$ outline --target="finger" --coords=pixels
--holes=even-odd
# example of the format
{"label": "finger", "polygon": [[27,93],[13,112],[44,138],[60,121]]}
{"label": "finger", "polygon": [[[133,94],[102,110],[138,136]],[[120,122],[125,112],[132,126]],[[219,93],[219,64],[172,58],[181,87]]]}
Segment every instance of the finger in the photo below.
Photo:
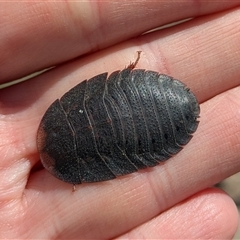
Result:
{"label": "finger", "polygon": [[232,239],[238,227],[238,213],[235,203],[226,194],[221,191],[214,189],[207,189],[178,204],[160,215],[127,233],[117,238],[118,239]]}
{"label": "finger", "polygon": [[0,12],[0,62],[1,82],[12,80],[41,69],[61,63],[87,53],[102,49],[133,37],[138,36],[144,32],[167,23],[182,19],[203,15],[228,9],[240,5],[235,1],[227,1],[213,2],[200,1],[196,4],[191,1],[186,1],[182,2],[174,1],[167,5],[164,1],[157,2],[151,1],[140,1],[128,3],[123,3],[118,1],[112,2],[76,2],[74,1],[53,3],[49,2],[36,2],[28,3],[22,2],[13,4],[9,3],[1,3]]}

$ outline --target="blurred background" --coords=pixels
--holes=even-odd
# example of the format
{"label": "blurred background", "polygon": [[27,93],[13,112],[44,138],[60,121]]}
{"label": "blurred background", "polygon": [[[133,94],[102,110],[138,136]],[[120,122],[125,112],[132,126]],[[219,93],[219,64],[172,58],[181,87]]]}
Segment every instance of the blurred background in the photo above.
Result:
{"label": "blurred background", "polygon": [[[216,186],[224,190],[235,202],[238,208],[239,215],[240,217],[240,172],[228,178],[222,182]],[[236,239],[240,239],[240,221],[239,224],[238,230],[233,239],[238,240]]]}

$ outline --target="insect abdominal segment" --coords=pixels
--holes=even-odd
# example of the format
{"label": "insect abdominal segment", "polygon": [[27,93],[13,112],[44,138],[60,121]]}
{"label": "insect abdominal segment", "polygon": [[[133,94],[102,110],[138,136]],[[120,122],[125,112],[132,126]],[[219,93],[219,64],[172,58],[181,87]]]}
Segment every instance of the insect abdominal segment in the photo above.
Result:
{"label": "insect abdominal segment", "polygon": [[79,84],[64,95],[61,99],[54,102],[48,109],[41,122],[38,132],[38,146],[42,163],[47,170],[61,180],[74,184],[85,182],[98,182],[112,179],[118,176],[129,174],[143,168],[156,166],[159,162],[164,161],[180,151],[183,145],[187,144],[198,125],[199,106],[195,97],[181,82],[170,77],[153,71],[127,68],[121,71],[113,72],[108,78],[105,72]]}

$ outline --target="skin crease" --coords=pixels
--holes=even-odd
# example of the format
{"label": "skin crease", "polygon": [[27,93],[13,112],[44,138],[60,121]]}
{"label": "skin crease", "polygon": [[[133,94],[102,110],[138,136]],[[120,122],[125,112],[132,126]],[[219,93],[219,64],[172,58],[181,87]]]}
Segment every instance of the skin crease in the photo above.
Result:
{"label": "skin crease", "polygon": [[[1,83],[10,81],[46,67],[58,66],[50,71],[29,81],[4,89],[0,89],[0,216],[0,238],[25,239],[74,239],[158,239],[162,238],[211,239],[231,239],[236,231],[238,220],[237,210],[232,200],[225,193],[210,187],[240,170],[240,124],[240,88],[239,37],[240,7],[237,1],[190,1],[152,2],[138,1],[131,4],[127,2],[66,2],[44,2],[0,3],[0,61]],[[184,82],[196,95],[200,103],[201,110],[200,125],[190,143],[178,154],[163,164],[106,182],[78,185],[73,193],[71,185],[57,180],[40,166],[36,145],[36,133],[41,118],[51,102],[60,97],[79,82],[106,71],[110,73],[115,70],[122,69],[134,60],[139,49],[143,52],[136,68],[149,69],[170,75]],[[183,24],[141,36],[140,34],[159,26],[190,17],[196,18]]]}

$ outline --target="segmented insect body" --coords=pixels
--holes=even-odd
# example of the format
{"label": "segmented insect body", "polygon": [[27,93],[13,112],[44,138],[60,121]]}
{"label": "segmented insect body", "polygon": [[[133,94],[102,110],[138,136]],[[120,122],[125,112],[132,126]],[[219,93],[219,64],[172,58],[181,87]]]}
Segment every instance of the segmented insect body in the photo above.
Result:
{"label": "segmented insect body", "polygon": [[50,173],[63,181],[75,184],[86,182],[98,182],[112,179],[118,176],[128,174],[147,167],[152,167],[178,153],[190,140],[198,125],[199,105],[195,96],[183,83],[168,76],[156,72],[139,69],[127,68],[121,71],[113,72],[108,78],[106,73],[98,75],[77,85],[50,106],[43,117],[38,130],[37,143],[43,165]]}

